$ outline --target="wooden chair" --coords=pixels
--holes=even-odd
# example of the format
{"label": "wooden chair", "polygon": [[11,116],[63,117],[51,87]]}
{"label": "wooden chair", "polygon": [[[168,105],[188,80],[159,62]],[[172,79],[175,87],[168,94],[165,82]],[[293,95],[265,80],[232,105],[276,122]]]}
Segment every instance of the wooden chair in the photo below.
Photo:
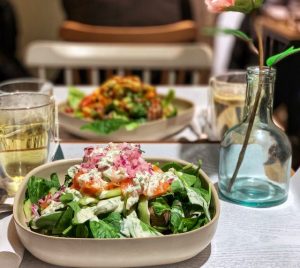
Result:
{"label": "wooden chair", "polygon": [[[198,37],[198,33],[196,21],[192,20],[184,20],[182,21],[166,25],[139,27],[117,27],[97,26],[84,24],[72,21],[65,21],[60,28],[60,36],[64,41],[81,42],[106,43],[123,44],[121,43],[140,44],[179,44],[196,42]],[[177,71],[176,80],[176,84],[183,84],[187,81],[192,81],[186,77],[191,74],[185,70],[182,69]],[[168,72],[160,70],[160,84],[166,84],[168,81]],[[202,70],[201,75],[203,84],[208,82],[209,70]],[[106,70],[106,79],[114,72],[111,70]],[[125,70],[125,74],[131,74],[131,70]]]}
{"label": "wooden chair", "polygon": [[[197,38],[197,30],[195,21],[191,20],[182,21],[170,24],[157,26],[135,27],[117,27],[99,26],[89,25],[72,21],[65,21],[60,28],[60,36],[64,41],[81,42],[108,43],[114,43],[118,44],[123,43],[144,44],[163,43],[161,44],[194,42]],[[186,79],[187,71],[181,70],[177,72],[176,83],[179,84],[183,84]],[[166,83],[168,75],[166,71],[160,71],[160,84]],[[106,70],[106,78],[112,75],[113,70]],[[132,70],[125,70],[125,74],[131,74]]]}
{"label": "wooden chair", "polygon": [[119,27],[97,26],[84,24],[73,21],[65,21],[60,28],[60,36],[64,41],[81,42],[110,43],[179,43],[195,41],[197,37],[197,29],[194,21],[189,20],[182,21],[170,24],[157,26],[137,27]]}
{"label": "wooden chair", "polygon": [[151,82],[151,70],[162,70],[168,72],[166,84],[173,85],[176,81],[176,74],[181,70],[188,70],[192,72],[192,84],[206,83],[212,63],[212,53],[211,49],[208,45],[203,43],[175,44],[110,44],[82,43],[58,41],[37,41],[30,44],[25,55],[25,61],[28,67],[37,68],[39,78],[46,78],[46,70],[55,68],[64,70],[65,83],[71,86],[74,82],[72,69],[86,69],[91,70],[91,84],[98,86],[101,80],[98,69],[116,69],[118,75],[123,75],[126,69],[137,69],[142,70],[142,77],[144,82]]}

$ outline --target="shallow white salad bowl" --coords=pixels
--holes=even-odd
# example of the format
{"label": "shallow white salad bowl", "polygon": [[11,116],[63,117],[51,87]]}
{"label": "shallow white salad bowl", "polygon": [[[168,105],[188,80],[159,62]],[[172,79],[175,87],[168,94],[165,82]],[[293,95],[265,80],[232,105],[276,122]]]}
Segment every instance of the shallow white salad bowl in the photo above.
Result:
{"label": "shallow white salad bowl", "polygon": [[81,130],[82,126],[93,121],[85,119],[80,119],[75,117],[70,114],[64,112],[66,107],[66,103],[59,104],[59,121],[61,126],[68,132],[76,136],[86,139],[91,139],[97,141],[129,141],[154,141],[161,140],[178,132],[188,126],[191,122],[193,118],[195,110],[195,105],[188,100],[180,98],[175,98],[173,102],[174,106],[179,110],[176,116],[169,118],[163,118],[145,122],[135,129],[128,131],[123,127],[106,135],[85,130]]}
{"label": "shallow white salad bowl", "polygon": [[[156,265],[174,263],[188,259],[196,255],[204,249],[211,241],[216,231],[220,210],[220,206],[217,192],[206,174],[200,170],[204,185],[211,184],[212,192],[212,200],[210,209],[212,214],[212,220],[207,224],[200,228],[186,233],[147,238],[96,239],[90,238],[69,238],[48,236],[33,232],[26,226],[23,210],[23,202],[25,194],[27,181],[33,175],[49,178],[51,173],[57,172],[62,184],[67,170],[70,166],[80,163],[82,159],[73,159],[71,160],[62,160],[46,164],[36,168],[29,173],[22,184],[20,191],[16,194],[13,214],[17,232],[21,241],[28,251],[38,258],[46,262],[57,265],[76,267],[132,267]],[[146,159],[151,162],[157,162],[161,163],[173,161],[184,164],[187,163],[183,161],[163,158]]]}

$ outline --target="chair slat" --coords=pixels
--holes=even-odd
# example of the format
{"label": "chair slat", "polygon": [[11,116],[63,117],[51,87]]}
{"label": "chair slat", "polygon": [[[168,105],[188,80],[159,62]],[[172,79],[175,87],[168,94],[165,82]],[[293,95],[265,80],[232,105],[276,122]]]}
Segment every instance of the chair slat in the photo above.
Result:
{"label": "chair slat", "polygon": [[195,70],[194,70],[192,74],[192,84],[194,85],[198,85],[200,82],[200,76],[199,71]]}
{"label": "chair slat", "polygon": [[151,82],[151,71],[148,69],[147,69],[143,71],[143,82],[146,83],[150,84]]}
{"label": "chair slat", "polygon": [[91,81],[93,85],[99,85],[100,83],[100,77],[99,70],[95,68],[94,67],[91,71]]}
{"label": "chair slat", "polygon": [[169,71],[168,76],[168,84],[170,85],[174,85],[176,81],[176,72],[174,70],[170,70],[172,71]]}
{"label": "chair slat", "polygon": [[66,85],[72,85],[73,83],[73,76],[72,69],[68,68],[66,68],[64,73],[64,77]]}
{"label": "chair slat", "polygon": [[124,76],[125,74],[125,70],[121,68],[118,68],[117,73],[119,76]]}

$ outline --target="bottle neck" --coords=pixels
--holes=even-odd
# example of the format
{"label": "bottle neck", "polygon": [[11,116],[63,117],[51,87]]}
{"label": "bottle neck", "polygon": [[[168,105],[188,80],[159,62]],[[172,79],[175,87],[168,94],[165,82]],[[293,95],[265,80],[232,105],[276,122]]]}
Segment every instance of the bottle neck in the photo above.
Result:
{"label": "bottle neck", "polygon": [[262,71],[258,67],[249,67],[247,70],[247,85],[245,105],[244,114],[244,120],[248,121],[252,112],[259,87],[261,87],[261,94],[259,100],[258,107],[255,116],[255,121],[259,121],[263,123],[267,123],[272,121],[273,107],[273,97],[275,78],[275,70],[268,67],[263,67]]}

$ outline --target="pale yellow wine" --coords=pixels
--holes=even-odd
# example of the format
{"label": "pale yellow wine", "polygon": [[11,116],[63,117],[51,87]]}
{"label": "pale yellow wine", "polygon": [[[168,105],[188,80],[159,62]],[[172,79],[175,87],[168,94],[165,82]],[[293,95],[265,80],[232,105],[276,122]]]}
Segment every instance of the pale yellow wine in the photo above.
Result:
{"label": "pale yellow wine", "polygon": [[20,183],[26,174],[34,168],[46,162],[47,160],[49,145],[50,130],[49,123],[45,122],[38,122],[36,123],[21,125],[12,125],[8,126],[2,125],[0,127],[0,153],[1,171],[6,179],[6,188],[10,195],[14,195]]}
{"label": "pale yellow wine", "polygon": [[218,135],[222,137],[226,130],[232,127],[241,121],[242,117],[244,104],[245,100],[245,96],[241,95],[237,95],[229,92],[225,93],[223,92],[214,92],[213,98],[216,120],[216,124]]}

